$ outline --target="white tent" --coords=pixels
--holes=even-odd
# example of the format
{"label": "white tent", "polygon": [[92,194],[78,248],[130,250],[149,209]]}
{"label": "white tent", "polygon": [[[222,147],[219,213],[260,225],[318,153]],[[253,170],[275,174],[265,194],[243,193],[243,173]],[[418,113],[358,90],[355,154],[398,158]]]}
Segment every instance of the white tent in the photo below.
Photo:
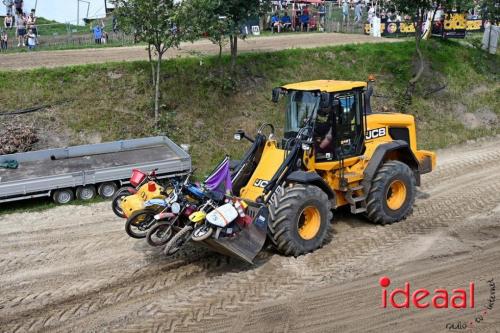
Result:
{"label": "white tent", "polygon": [[[88,13],[88,18],[101,18],[105,16],[105,7],[114,8],[110,1],[100,0],[24,0],[24,10],[28,12],[36,7],[37,15],[45,18],[63,23],[70,22],[68,23],[76,24],[78,15],[79,13],[80,24],[84,23],[82,18],[86,18]],[[4,15],[6,10],[4,5],[0,3],[0,15]]]}

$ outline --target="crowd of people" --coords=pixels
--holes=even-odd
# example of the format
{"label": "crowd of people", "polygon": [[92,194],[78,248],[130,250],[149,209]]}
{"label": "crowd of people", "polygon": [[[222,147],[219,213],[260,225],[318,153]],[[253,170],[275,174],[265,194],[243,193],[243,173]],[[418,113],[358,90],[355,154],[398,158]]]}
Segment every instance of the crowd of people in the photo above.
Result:
{"label": "crowd of people", "polygon": [[294,17],[290,17],[287,10],[289,8],[285,6],[285,12],[281,17],[278,11],[274,12],[271,16],[270,23],[270,28],[273,33],[277,32],[286,31],[308,31],[311,29],[319,29],[318,24],[323,25],[325,16],[325,6],[322,4],[315,8],[317,15],[312,14],[308,5],[305,6],[299,10],[296,11]]}
{"label": "crowd of people", "polygon": [[6,7],[6,15],[4,19],[3,26],[0,30],[0,51],[6,51],[9,46],[9,31],[14,31],[15,40],[14,45],[17,41],[17,47],[26,47],[30,50],[34,50],[38,44],[38,32],[36,23],[37,19],[34,8],[30,13],[24,12],[24,2],[21,0],[3,0],[3,2]]}

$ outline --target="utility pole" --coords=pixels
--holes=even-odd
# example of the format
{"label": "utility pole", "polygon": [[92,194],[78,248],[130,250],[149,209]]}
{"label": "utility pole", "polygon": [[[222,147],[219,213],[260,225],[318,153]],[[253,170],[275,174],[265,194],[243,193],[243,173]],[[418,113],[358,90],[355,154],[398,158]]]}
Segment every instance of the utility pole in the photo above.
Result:
{"label": "utility pole", "polygon": [[106,17],[108,12],[107,4],[107,0],[104,0],[105,15]]}

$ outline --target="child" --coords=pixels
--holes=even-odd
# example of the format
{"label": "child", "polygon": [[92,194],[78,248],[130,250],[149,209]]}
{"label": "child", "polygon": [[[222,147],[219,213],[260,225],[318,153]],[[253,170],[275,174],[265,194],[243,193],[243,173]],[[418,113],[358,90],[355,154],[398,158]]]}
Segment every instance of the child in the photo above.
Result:
{"label": "child", "polygon": [[30,30],[27,36],[27,39],[29,51],[33,51],[36,47],[37,43],[37,38],[34,29],[30,29]]}
{"label": "child", "polygon": [[0,51],[7,51],[8,45],[8,35],[6,31],[5,31],[1,34],[0,39]]}

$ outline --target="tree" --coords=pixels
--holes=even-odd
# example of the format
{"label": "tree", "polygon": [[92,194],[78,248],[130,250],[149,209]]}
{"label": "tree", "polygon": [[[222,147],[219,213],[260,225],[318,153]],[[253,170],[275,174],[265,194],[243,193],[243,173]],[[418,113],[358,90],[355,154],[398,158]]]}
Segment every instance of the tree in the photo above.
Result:
{"label": "tree", "polygon": [[426,15],[431,15],[432,23],[440,5],[449,10],[456,8],[463,11],[469,8],[473,5],[473,0],[439,0],[435,1],[429,0],[393,0],[392,3],[400,12],[409,16],[415,27],[415,48],[419,63],[418,68],[415,74],[409,81],[406,94],[409,99],[413,93],[416,84],[422,75],[425,67],[424,58],[421,49],[421,44],[423,28]]}
{"label": "tree", "polygon": [[[161,65],[163,57],[168,49],[179,46],[181,41],[189,40],[193,40],[195,36],[192,29],[188,25],[188,19],[181,3],[171,0],[116,0],[116,16],[122,30],[135,35],[138,41],[146,42],[148,45],[148,52],[152,70],[151,74],[154,87],[154,116],[156,127],[159,122],[160,85],[161,79]],[[153,60],[152,55],[153,51],[156,57],[156,64]]]}
{"label": "tree", "polygon": [[271,2],[268,0],[228,0],[228,10],[226,16],[233,24],[232,31],[230,37],[231,61],[231,67],[234,69],[236,62],[238,46],[238,37],[242,36],[241,29],[241,25],[251,18],[258,17],[269,11]]}
{"label": "tree", "polygon": [[482,0],[481,3],[481,15],[483,19],[483,21],[487,20],[488,21],[492,24],[497,25],[500,23],[500,0]]}
{"label": "tree", "polygon": [[227,11],[227,2],[219,0],[187,0],[185,3],[185,9],[192,13],[191,15],[191,20],[192,26],[196,28],[197,32],[201,35],[205,36],[213,43],[219,46],[219,60],[221,59],[223,47],[229,42],[229,35],[234,24],[231,20],[224,16]]}
{"label": "tree", "polygon": [[238,39],[245,36],[241,30],[242,26],[249,20],[260,16],[269,8],[270,0],[186,0],[192,4],[193,15],[199,20],[197,26],[204,33],[206,33],[211,40],[219,45],[219,56],[222,52],[222,48],[227,42],[227,37],[229,39],[231,54],[231,68],[235,69],[238,46]]}
{"label": "tree", "polygon": [[407,97],[411,97],[416,83],[420,78],[424,70],[424,58],[420,46],[422,38],[422,33],[425,15],[432,7],[433,2],[428,0],[393,0],[393,2],[398,11],[410,17],[415,27],[415,45],[417,56],[418,56],[419,66],[415,75],[410,79],[406,93]]}

